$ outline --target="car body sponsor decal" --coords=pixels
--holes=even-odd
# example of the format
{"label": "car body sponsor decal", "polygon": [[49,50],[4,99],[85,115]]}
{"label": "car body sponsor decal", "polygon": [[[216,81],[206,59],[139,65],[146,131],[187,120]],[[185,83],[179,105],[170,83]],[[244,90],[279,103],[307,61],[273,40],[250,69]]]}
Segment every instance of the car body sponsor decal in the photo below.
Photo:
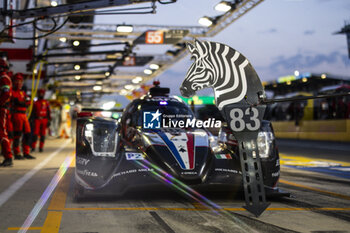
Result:
{"label": "car body sponsor decal", "polygon": [[76,172],[79,174],[85,176],[96,177],[99,175],[95,172],[94,172],[87,170],[82,170],[84,171],[80,170],[77,169]]}
{"label": "car body sponsor decal", "polygon": [[232,156],[229,154],[215,154],[216,159],[232,159]]}
{"label": "car body sponsor decal", "polygon": [[194,169],[195,159],[194,140],[194,138],[193,134],[189,133],[185,133],[173,134],[167,132],[165,133],[161,131],[158,132],[158,133],[165,143],[180,166],[183,170],[190,170]]}
{"label": "car body sponsor decal", "polygon": [[184,171],[186,172],[181,172],[182,175],[196,175],[199,173],[195,171]]}
{"label": "car body sponsor decal", "polygon": [[76,157],[76,163],[82,165],[86,166],[90,161],[91,160],[79,157]]}
{"label": "car body sponsor decal", "polygon": [[137,173],[144,172],[152,172],[155,170],[152,168],[149,168],[145,169],[133,169],[119,172],[114,174],[113,177],[116,177],[126,175]]}
{"label": "car body sponsor decal", "polygon": [[232,169],[222,168],[215,168],[215,172],[225,172],[230,173],[241,174],[241,171],[236,170]]}
{"label": "car body sponsor decal", "polygon": [[274,177],[278,177],[280,175],[280,171],[278,171],[270,174],[272,175],[270,176]]}
{"label": "car body sponsor decal", "polygon": [[143,160],[144,158],[142,154],[142,153],[126,152],[125,155],[127,160]]}

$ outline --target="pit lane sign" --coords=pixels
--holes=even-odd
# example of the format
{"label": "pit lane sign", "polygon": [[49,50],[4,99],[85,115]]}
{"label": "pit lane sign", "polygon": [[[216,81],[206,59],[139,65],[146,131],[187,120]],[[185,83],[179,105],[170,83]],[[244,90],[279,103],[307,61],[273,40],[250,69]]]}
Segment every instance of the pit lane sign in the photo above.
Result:
{"label": "pit lane sign", "polygon": [[245,194],[246,209],[258,217],[269,205],[266,201],[261,165],[257,143],[257,138],[265,110],[266,106],[258,104],[265,98],[263,87],[259,78],[253,67],[247,59],[241,53],[226,45],[214,42],[195,40],[194,44],[188,43],[187,47],[194,59],[180,88],[181,93],[185,97],[190,97],[203,88],[210,87],[214,89],[215,101],[216,105],[229,126],[238,142],[244,190]]}
{"label": "pit lane sign", "polygon": [[153,59],[153,56],[130,56],[126,59],[122,60],[117,60],[116,63],[117,66],[143,66],[145,65]]}
{"label": "pit lane sign", "polygon": [[177,29],[175,30],[150,30],[145,32],[134,41],[135,44],[174,44],[178,42],[184,38],[189,32],[189,30],[185,30]]}
{"label": "pit lane sign", "polygon": [[147,31],[145,35],[145,43],[148,44],[163,44],[164,42],[164,32],[162,31]]}

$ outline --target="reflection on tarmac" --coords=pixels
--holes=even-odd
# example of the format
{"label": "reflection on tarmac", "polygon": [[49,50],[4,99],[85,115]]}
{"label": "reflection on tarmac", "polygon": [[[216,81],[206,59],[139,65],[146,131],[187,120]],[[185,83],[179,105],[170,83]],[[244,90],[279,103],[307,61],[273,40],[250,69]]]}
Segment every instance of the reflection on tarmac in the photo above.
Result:
{"label": "reflection on tarmac", "polygon": [[330,160],[326,159],[318,159],[306,157],[298,156],[288,156],[280,153],[280,163],[282,166],[309,171],[322,173],[331,175],[336,176],[341,178],[350,179],[350,163],[346,162]]}
{"label": "reflection on tarmac", "polygon": [[[76,203],[73,198],[74,167],[69,167],[51,196],[28,228],[28,232],[196,232],[283,232],[340,231],[345,232],[350,229],[350,192],[349,161],[344,161],[345,155],[339,162],[336,155],[330,154],[329,158],[316,158],[319,152],[315,149],[315,155],[311,156],[302,154],[303,150],[297,151],[286,150],[285,142],[280,148],[281,156],[281,181],[279,187],[293,194],[294,198],[282,198],[269,200],[272,204],[261,217],[255,218],[242,208],[244,201],[241,196],[234,192],[206,192],[201,194],[222,208],[216,212],[197,201],[185,197],[167,188],[156,190],[134,190],[121,197],[113,197],[93,196]],[[40,198],[53,179],[60,166],[68,156],[72,154],[74,145],[70,144],[59,153],[30,179],[4,203],[0,210],[0,232],[8,232],[19,231]],[[20,178],[37,164],[32,161],[18,161],[13,168],[0,170],[0,195],[14,182]],[[58,144],[63,142],[56,140],[50,140],[47,145],[48,149],[46,153],[38,155],[38,163],[54,152]]]}

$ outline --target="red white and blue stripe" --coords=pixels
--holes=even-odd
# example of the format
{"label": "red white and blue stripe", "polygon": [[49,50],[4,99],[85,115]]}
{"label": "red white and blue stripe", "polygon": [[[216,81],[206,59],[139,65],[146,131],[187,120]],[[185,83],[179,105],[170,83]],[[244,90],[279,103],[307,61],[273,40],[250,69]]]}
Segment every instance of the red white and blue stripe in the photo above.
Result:
{"label": "red white and blue stripe", "polygon": [[170,133],[159,131],[158,130],[158,134],[162,139],[165,143],[180,166],[183,170],[190,170],[194,169],[195,158],[194,141],[194,135],[190,133],[181,133],[174,135]]}

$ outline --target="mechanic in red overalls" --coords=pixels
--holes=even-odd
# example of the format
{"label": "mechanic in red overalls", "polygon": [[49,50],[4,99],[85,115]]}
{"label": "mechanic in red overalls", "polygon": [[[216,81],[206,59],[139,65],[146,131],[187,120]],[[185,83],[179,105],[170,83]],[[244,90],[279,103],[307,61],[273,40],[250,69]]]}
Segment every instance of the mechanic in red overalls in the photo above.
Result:
{"label": "mechanic in red overalls", "polygon": [[[14,131],[14,135],[13,150],[15,155],[15,159],[24,159],[24,158],[31,159],[35,159],[35,157],[29,154],[30,150],[30,145],[29,147],[30,139],[30,133],[31,131],[29,122],[26,115],[26,111],[28,104],[29,106],[29,101],[26,100],[26,96],[25,92],[21,90],[23,85],[23,74],[19,73],[15,73],[13,80],[14,84],[13,83],[12,100],[12,110],[13,112],[12,119]],[[20,149],[19,145],[22,134],[23,134],[22,143],[23,157],[20,154]]]}
{"label": "mechanic in red overalls", "polygon": [[[8,138],[10,142],[11,147],[14,139],[13,125],[12,120],[12,115],[11,108],[12,110],[11,102],[13,101],[10,101],[9,104],[9,108],[10,110],[8,114],[7,115],[7,120],[6,125],[7,123],[7,128]],[[7,74],[10,78],[12,81],[13,77],[13,73],[12,71],[8,71]],[[12,93],[12,90],[11,91]]]}
{"label": "mechanic in red overalls", "polygon": [[2,150],[2,154],[3,154],[5,158],[4,160],[0,165],[5,167],[14,165],[13,164],[12,159],[12,155],[10,142],[8,138],[7,129],[7,116],[9,112],[9,104],[11,97],[12,82],[10,78],[6,73],[8,66],[6,62],[2,59],[0,59],[0,142]]}
{"label": "mechanic in red overalls", "polygon": [[[7,115],[7,119],[6,123],[7,127],[7,132],[8,138],[10,142],[10,145],[12,145],[13,139],[14,138],[13,131],[13,127],[11,115],[12,115],[11,112],[11,101],[7,104],[9,105],[8,108],[10,111],[8,111]],[[9,70],[9,66],[7,62],[3,59],[0,59],[0,72],[2,73],[6,73],[11,80],[12,80],[13,76],[13,72]]]}
{"label": "mechanic in red overalls", "polygon": [[39,152],[42,152],[43,150],[45,139],[46,134],[46,130],[50,123],[51,119],[51,115],[49,103],[48,101],[44,99],[45,94],[45,90],[43,89],[39,89],[38,92],[38,100],[34,102],[33,108],[33,112],[32,112],[34,120],[34,129],[31,147],[32,151],[35,151],[36,144],[38,137],[39,135],[40,137]]}

